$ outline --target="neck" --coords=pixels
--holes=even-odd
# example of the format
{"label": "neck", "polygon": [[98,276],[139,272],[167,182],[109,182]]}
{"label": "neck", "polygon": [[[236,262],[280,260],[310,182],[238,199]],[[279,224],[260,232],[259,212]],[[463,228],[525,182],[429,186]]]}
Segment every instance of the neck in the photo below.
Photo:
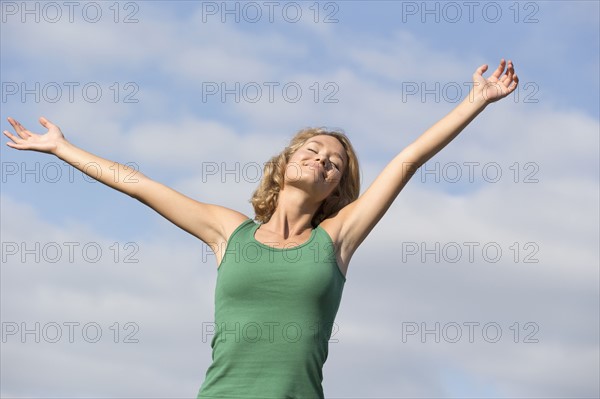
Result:
{"label": "neck", "polygon": [[314,202],[307,193],[292,186],[286,186],[279,194],[277,207],[270,219],[264,226],[269,230],[280,234],[285,238],[300,235],[307,229],[312,229],[311,222],[316,212],[321,204],[321,202]]}

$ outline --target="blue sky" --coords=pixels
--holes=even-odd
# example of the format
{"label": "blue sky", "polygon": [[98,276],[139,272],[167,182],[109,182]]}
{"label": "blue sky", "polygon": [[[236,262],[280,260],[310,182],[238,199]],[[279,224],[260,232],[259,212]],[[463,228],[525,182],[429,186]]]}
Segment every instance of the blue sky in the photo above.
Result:
{"label": "blue sky", "polygon": [[[489,64],[488,76],[502,58],[513,60],[520,80],[519,91],[488,108],[413,178],[352,259],[338,316],[339,330],[323,372],[326,397],[590,397],[599,396],[599,172],[599,5],[598,1],[496,2],[410,2],[398,1],[274,2],[273,22],[269,21],[269,2],[226,3],[240,14],[224,14],[223,2],[78,2],[69,21],[69,8],[62,3],[1,1],[0,55],[2,131],[10,128],[5,117],[12,116],[37,133],[42,131],[36,119],[42,114],[60,126],[70,142],[113,161],[135,164],[143,173],[198,200],[227,206],[253,216],[248,200],[257,183],[252,171],[282,149],[294,132],[305,126],[342,127],[355,145],[362,167],[362,190],[366,189],[389,160],[466,96],[473,71],[481,64]],[[0,308],[3,334],[0,377],[2,397],[195,397],[210,361],[210,342],[201,342],[203,324],[212,321],[216,264],[207,247],[133,199],[88,180],[56,158],[45,154],[20,152],[2,145],[1,216],[2,256]],[[90,344],[76,328],[73,343],[66,336],[68,322],[101,327],[102,339]],[[441,342],[419,334],[400,339],[410,325],[433,329],[440,324]],[[62,326],[63,338],[51,344],[52,322]],[[41,342],[35,343],[35,334],[21,336],[22,328],[34,329],[40,323]],[[206,90],[237,87],[224,97]],[[456,324],[463,334],[455,344],[450,338]],[[502,338],[492,343],[493,328],[501,328]],[[139,343],[122,342],[131,331]],[[468,340],[468,325],[475,327],[473,343]]]}

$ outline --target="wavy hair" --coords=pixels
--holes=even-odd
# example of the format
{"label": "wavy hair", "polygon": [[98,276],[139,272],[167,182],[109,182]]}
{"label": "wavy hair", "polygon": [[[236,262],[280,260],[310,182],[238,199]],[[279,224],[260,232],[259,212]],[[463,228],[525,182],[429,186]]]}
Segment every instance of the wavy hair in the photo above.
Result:
{"label": "wavy hair", "polygon": [[323,128],[305,128],[296,133],[289,143],[280,154],[273,156],[265,165],[261,182],[253,194],[251,200],[256,215],[255,220],[264,223],[268,222],[273,214],[278,204],[279,193],[284,188],[284,174],[291,156],[311,138],[320,135],[326,135],[334,137],[341,143],[345,150],[348,162],[338,185],[334,191],[323,201],[313,217],[311,223],[314,228],[327,218],[335,214],[345,206],[358,198],[360,191],[360,176],[358,158],[348,138],[342,131],[330,130]]}

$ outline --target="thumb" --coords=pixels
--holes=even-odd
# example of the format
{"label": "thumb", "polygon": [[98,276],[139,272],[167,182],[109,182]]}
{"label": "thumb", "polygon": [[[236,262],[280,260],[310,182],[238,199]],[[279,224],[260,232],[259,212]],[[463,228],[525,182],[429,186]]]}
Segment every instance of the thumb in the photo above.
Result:
{"label": "thumb", "polygon": [[41,125],[47,128],[49,128],[54,125],[48,120],[44,117],[43,116],[39,118],[39,121]]}
{"label": "thumb", "polygon": [[488,66],[487,64],[483,64],[476,70],[476,74],[482,75],[488,68]]}

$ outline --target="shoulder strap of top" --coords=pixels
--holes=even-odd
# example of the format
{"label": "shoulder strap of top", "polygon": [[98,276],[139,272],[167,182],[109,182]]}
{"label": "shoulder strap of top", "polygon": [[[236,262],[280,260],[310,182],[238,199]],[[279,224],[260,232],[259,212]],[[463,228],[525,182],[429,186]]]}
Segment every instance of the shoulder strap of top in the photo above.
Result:
{"label": "shoulder strap of top", "polygon": [[233,231],[228,240],[228,243],[239,239],[246,240],[249,238],[245,236],[250,232],[253,231],[253,227],[256,227],[256,223],[251,219],[249,218],[243,222]]}

